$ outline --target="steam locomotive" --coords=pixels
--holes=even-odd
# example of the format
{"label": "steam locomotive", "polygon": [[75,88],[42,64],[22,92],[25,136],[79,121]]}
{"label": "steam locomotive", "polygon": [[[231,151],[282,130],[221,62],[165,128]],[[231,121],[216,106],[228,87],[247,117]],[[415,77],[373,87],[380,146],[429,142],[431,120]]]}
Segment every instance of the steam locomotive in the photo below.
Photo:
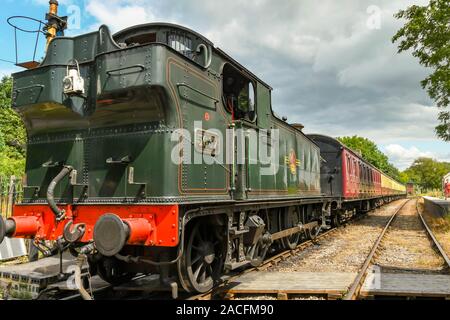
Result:
{"label": "steam locomotive", "polygon": [[[75,255],[87,257],[91,271],[112,284],[124,283],[138,274],[159,274],[163,284],[182,288],[189,292],[207,292],[226,272],[260,264],[272,249],[293,249],[306,238],[313,238],[322,230],[333,227],[352,216],[406,195],[405,187],[369,164],[358,154],[332,138],[319,135],[305,135],[300,125],[291,125],[273,113],[271,101],[272,88],[200,34],[181,26],[163,23],[154,23],[131,27],[112,35],[105,25],[97,31],[75,37],[51,36],[43,62],[13,76],[13,108],[22,116],[28,135],[25,188],[22,202],[14,205],[13,218],[0,220],[0,242],[6,237],[30,238],[41,251],[48,252],[47,241],[55,241],[57,250],[66,249]],[[271,161],[262,161],[260,154],[267,154]],[[192,161],[197,156],[201,161]]]}

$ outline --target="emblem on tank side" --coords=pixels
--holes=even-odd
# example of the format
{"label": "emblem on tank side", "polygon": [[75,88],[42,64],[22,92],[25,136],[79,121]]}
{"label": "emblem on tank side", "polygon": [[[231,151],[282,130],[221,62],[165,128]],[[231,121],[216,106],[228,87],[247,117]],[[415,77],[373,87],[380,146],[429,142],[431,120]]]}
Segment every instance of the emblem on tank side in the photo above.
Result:
{"label": "emblem on tank side", "polygon": [[299,159],[298,161],[296,154],[294,150],[291,150],[290,155],[285,157],[285,164],[289,166],[290,171],[292,175],[296,175],[297,173],[297,167],[300,167],[301,163]]}

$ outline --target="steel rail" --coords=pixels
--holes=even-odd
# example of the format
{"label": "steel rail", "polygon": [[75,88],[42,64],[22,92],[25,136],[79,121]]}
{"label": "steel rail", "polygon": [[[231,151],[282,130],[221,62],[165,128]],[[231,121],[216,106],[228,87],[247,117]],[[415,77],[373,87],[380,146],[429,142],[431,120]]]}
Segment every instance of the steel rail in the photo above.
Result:
{"label": "steel rail", "polygon": [[429,237],[432,241],[435,247],[436,247],[440,254],[443,258],[448,268],[450,268],[450,260],[447,254],[435,236],[431,229],[426,222],[426,221],[420,211],[419,206],[419,201],[417,200],[416,206],[416,210],[420,218],[422,224],[426,230]]}
{"label": "steel rail", "polygon": [[344,296],[343,300],[356,300],[359,296],[360,290],[367,276],[367,273],[372,262],[379,248],[381,243],[392,223],[398,215],[398,213],[412,200],[407,200],[399,207],[389,220],[382,232],[373,246],[363,265],[349,290],[345,296]]}

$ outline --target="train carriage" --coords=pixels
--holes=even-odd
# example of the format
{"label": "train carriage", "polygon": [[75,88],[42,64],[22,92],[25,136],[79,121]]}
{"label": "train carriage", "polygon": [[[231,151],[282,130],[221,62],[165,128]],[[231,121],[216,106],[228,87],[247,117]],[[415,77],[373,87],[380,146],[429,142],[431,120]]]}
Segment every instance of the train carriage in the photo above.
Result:
{"label": "train carriage", "polygon": [[352,216],[358,210],[367,211],[384,203],[389,202],[400,197],[404,197],[406,193],[406,187],[388,176],[367,162],[356,152],[347,147],[336,139],[323,135],[313,134],[308,136],[320,146],[323,161],[321,169],[321,184],[322,192],[326,195],[335,198],[333,202],[334,220],[339,219],[339,216],[346,217]]}

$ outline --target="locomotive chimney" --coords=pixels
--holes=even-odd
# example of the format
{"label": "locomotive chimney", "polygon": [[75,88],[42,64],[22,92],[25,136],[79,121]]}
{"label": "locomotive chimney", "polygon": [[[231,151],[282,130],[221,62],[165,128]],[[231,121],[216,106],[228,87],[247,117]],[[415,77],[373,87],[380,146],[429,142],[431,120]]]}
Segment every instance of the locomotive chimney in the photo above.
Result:
{"label": "locomotive chimney", "polygon": [[58,23],[56,19],[55,20],[56,15],[57,17],[59,4],[57,0],[51,0],[49,1],[50,9],[49,7],[49,12],[46,17],[48,21],[47,36],[47,47],[52,39],[56,37],[58,29]]}
{"label": "locomotive chimney", "polygon": [[47,24],[45,30],[47,33],[47,48],[52,39],[58,36],[64,36],[64,31],[67,27],[67,17],[62,17],[58,16],[58,10],[59,4],[57,0],[49,0],[49,11],[46,15]]}

